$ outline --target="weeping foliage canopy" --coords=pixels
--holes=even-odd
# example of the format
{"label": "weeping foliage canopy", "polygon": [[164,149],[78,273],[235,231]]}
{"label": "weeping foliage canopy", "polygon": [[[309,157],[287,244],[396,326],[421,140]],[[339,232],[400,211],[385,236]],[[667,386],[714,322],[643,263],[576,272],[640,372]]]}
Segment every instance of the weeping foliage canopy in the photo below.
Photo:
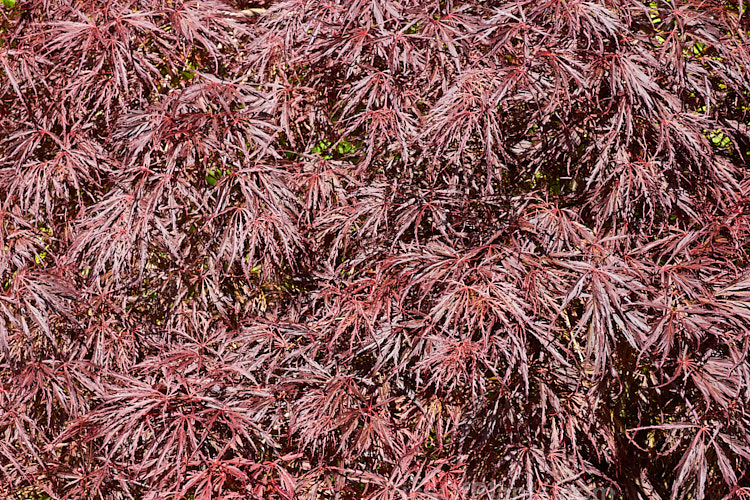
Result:
{"label": "weeping foliage canopy", "polygon": [[260,17],[214,0],[3,0],[0,17],[0,492],[19,498],[88,499],[380,499],[527,498],[583,500],[605,490],[615,499],[738,499],[750,496],[750,269],[750,49],[747,4],[741,0],[428,0],[288,0],[274,3]]}

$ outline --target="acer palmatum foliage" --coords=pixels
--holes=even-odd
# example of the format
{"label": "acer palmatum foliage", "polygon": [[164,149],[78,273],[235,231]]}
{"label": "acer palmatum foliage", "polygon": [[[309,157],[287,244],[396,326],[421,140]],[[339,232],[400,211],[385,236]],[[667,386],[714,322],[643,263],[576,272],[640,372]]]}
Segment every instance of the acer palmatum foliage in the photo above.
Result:
{"label": "acer palmatum foliage", "polygon": [[623,499],[736,499],[750,495],[750,369],[748,354],[750,323],[749,16],[743,1],[490,1],[291,0],[273,3],[260,17],[214,0],[18,0],[3,2],[0,32],[0,476],[4,496],[32,490],[55,499],[406,498],[526,498],[585,499],[602,490]]}

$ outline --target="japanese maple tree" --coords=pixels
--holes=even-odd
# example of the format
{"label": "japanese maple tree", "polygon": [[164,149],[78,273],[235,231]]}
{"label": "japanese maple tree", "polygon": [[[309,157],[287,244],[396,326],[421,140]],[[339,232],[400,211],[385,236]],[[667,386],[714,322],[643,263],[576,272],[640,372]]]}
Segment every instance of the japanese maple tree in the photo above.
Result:
{"label": "japanese maple tree", "polygon": [[728,500],[750,497],[750,15],[743,0],[300,0],[222,3],[215,0],[1,0],[0,27],[0,497],[64,499],[528,499]]}

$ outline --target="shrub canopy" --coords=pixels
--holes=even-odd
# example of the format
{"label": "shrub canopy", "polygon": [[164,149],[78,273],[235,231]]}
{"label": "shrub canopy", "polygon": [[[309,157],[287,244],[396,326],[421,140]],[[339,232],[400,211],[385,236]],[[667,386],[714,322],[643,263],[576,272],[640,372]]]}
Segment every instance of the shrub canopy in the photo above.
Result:
{"label": "shrub canopy", "polygon": [[6,495],[32,491],[55,499],[408,498],[511,498],[588,499],[608,488],[613,499],[744,499],[750,492],[750,357],[750,170],[750,52],[747,4],[740,0],[523,0],[503,1],[291,0],[275,3],[259,17],[213,0],[3,0],[0,15],[0,477]]}

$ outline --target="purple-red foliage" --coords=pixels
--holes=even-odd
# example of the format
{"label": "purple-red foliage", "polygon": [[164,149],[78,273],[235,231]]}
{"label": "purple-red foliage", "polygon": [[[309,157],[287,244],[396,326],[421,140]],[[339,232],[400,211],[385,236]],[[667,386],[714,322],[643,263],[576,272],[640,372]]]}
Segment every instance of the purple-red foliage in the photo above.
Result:
{"label": "purple-red foliage", "polygon": [[510,1],[290,0],[274,3],[260,18],[241,13],[248,1],[229,5],[209,0],[27,0],[3,0],[0,15],[0,468],[1,496],[72,499],[391,499],[504,498],[587,499],[605,487],[624,500],[740,499],[750,496],[750,169],[750,16],[742,0],[514,0]]}

